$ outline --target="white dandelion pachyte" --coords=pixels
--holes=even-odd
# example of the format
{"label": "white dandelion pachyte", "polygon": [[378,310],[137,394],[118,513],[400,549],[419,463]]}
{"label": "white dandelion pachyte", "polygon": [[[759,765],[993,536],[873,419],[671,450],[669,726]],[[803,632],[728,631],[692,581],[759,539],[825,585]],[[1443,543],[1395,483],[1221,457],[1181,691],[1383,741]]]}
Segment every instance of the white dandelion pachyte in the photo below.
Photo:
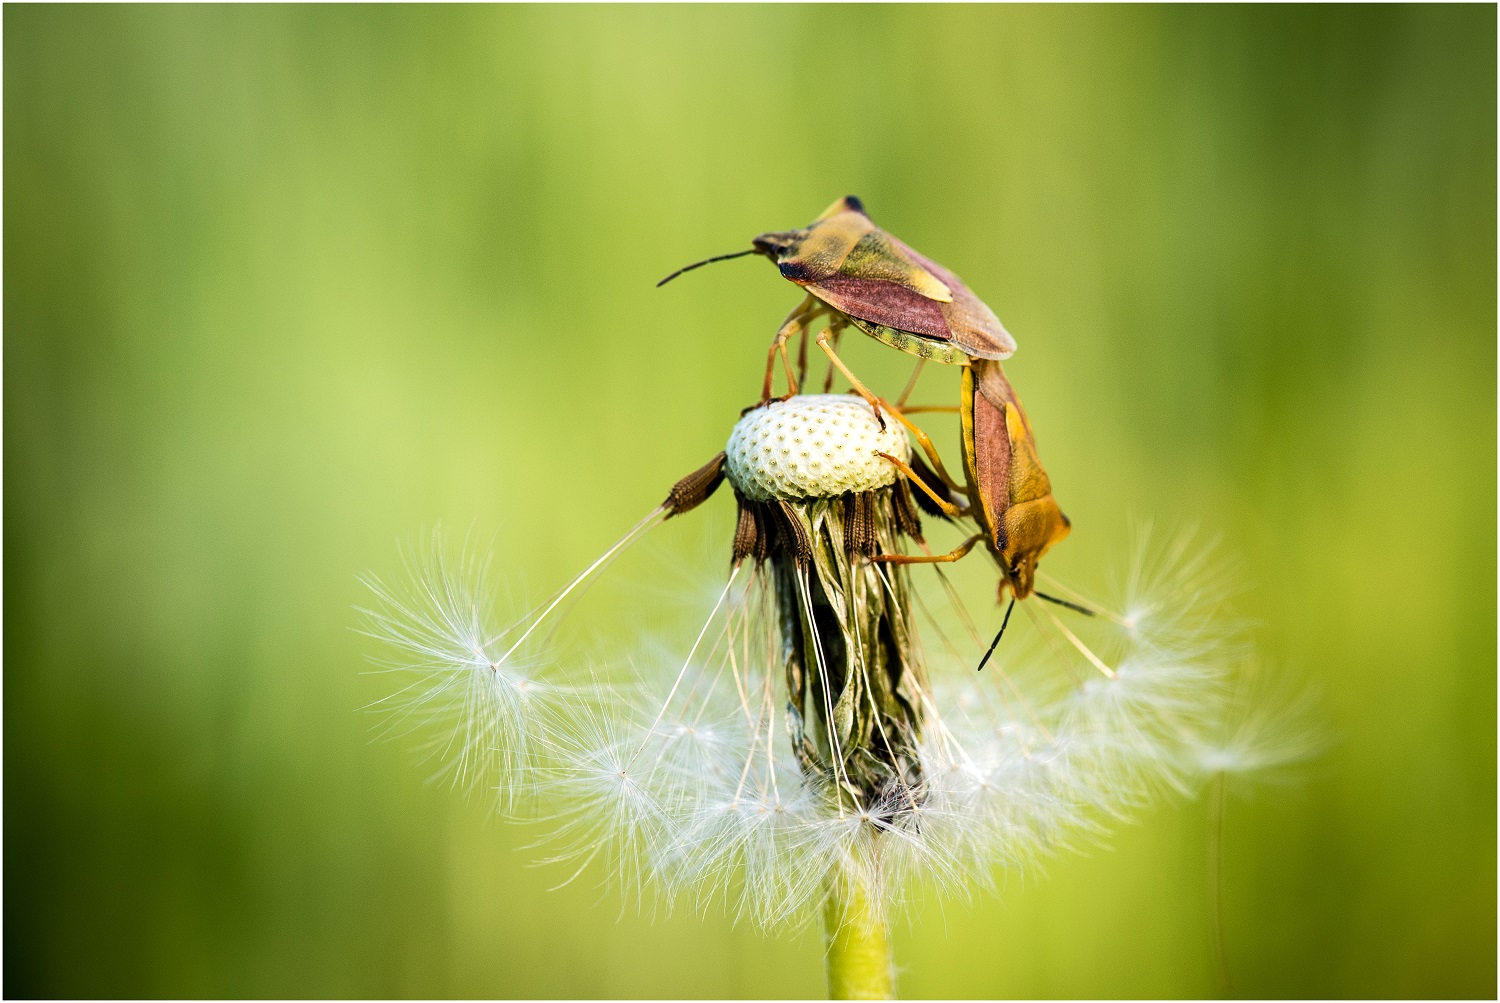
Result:
{"label": "white dandelion pachyte", "polygon": [[869,405],[847,395],[798,395],[751,411],[736,424],[726,445],[726,470],[730,480],[743,495],[757,501],[784,498],[823,497],[869,491],[894,484],[897,469],[877,454],[885,453],[906,461],[911,453],[905,433],[892,421],[882,429]]}
{"label": "white dandelion pachyte", "polygon": [[[817,917],[832,886],[852,886],[888,911],[925,888],[964,898],[991,888],[999,868],[1029,865],[1047,852],[1090,840],[1161,791],[1191,791],[1206,775],[1289,758],[1263,739],[1270,716],[1234,712],[1233,668],[1243,652],[1220,628],[1222,596],[1193,548],[1168,549],[1164,567],[1136,559],[1118,612],[1049,580],[1047,587],[1096,612],[1091,618],[1029,599],[1018,602],[1035,644],[1009,636],[981,674],[974,671],[986,646],[960,596],[940,569],[896,566],[869,560],[921,539],[912,492],[880,454],[910,457],[904,431],[879,427],[868,405],[853,396],[800,396],[751,411],[736,425],[723,458],[685,479],[665,502],[571,584],[504,632],[490,632],[480,562],[415,567],[413,589],[401,595],[372,582],[383,604],[369,616],[370,632],[399,646],[413,683],[392,699],[393,721],[445,719],[449,768],[504,789],[533,788],[525,809],[553,826],[552,859],[568,882],[602,861],[609,876],[631,894],[725,911],[765,929],[798,924]],[[530,646],[553,631],[566,599],[650,527],[701,502],[726,475],[736,489],[739,517],[728,581],[720,580],[712,610],[671,662],[639,662],[633,689],[599,683],[592,665],[547,664],[547,683],[537,676],[546,652]],[[994,601],[988,592],[968,599],[979,609]]]}

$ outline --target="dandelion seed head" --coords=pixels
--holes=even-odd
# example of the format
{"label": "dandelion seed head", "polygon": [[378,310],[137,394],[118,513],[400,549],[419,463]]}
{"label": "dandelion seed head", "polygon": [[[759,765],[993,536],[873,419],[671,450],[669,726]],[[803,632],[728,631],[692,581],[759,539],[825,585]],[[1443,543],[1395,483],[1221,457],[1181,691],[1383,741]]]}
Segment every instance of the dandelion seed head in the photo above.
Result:
{"label": "dandelion seed head", "polygon": [[726,448],[728,478],[744,496],[759,501],[781,498],[829,497],[890,486],[898,475],[895,467],[877,454],[882,452],[906,460],[911,454],[905,433],[893,422],[882,429],[869,405],[849,395],[822,394],[797,396],[748,411],[734,427]]}

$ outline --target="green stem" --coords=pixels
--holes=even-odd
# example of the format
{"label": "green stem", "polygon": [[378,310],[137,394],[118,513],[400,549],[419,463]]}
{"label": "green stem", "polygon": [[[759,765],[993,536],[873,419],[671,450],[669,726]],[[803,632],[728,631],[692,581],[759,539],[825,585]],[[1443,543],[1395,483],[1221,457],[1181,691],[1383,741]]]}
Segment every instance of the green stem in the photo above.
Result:
{"label": "green stem", "polygon": [[1210,880],[1209,889],[1212,918],[1213,945],[1223,990],[1227,994],[1233,992],[1223,933],[1222,892],[1223,874],[1222,853],[1224,818],[1226,808],[1225,795],[1227,780],[1224,772],[1215,773],[1211,782],[1209,857]]}
{"label": "green stem", "polygon": [[844,874],[836,873],[829,878],[825,913],[829,998],[837,1000],[864,999],[895,999],[894,969],[888,927],[879,905],[863,882]]}

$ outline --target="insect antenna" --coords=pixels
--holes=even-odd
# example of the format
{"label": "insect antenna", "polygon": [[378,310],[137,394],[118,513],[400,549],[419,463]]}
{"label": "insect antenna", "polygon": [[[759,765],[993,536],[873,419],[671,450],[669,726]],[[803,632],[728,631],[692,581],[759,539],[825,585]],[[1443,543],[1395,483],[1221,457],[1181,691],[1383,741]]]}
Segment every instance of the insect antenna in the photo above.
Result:
{"label": "insect antenna", "polygon": [[710,257],[681,268],[662,279],[655,286],[659,288],[682,274],[711,263],[727,260],[756,253],[754,248],[742,251]]}
{"label": "insect antenna", "polygon": [[1135,619],[1112,611],[1091,599],[1070,588],[1066,584],[1038,569],[1038,578],[1046,581],[1050,587],[1056,588],[1058,592],[1076,602],[1086,606],[1096,615],[1100,616],[1132,632],[1136,626]]}
{"label": "insect antenna", "polygon": [[1091,617],[1096,615],[1096,611],[1074,602],[1047,594],[1037,590],[1033,590],[1034,595],[1043,600]]}
{"label": "insect antenna", "polygon": [[976,671],[982,671],[995,650],[1005,631],[1016,601],[1013,596],[1006,609],[1000,628],[981,661]]}

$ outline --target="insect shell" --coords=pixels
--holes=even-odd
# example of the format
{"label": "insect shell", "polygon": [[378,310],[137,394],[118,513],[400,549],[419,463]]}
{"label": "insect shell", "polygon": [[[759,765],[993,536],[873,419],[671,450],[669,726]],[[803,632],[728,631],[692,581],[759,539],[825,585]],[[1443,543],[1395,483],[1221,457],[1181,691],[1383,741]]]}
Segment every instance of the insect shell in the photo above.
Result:
{"label": "insect shell", "polygon": [[960,409],[966,490],[970,513],[986,537],[986,543],[1004,570],[1005,583],[1016,599],[1026,599],[1033,591],[1037,563],[1049,548],[1069,535],[1071,525],[1051,493],[1050,480],[1038,458],[1031,427],[1018,398],[998,362],[980,360],[964,369]]}
{"label": "insect shell", "polygon": [[874,225],[858,197],[847,196],[835,202],[810,225],[802,229],[761,234],[752,241],[753,251],[774,260],[782,275],[871,336],[909,354],[947,364],[963,364],[970,359],[1002,360],[1013,354],[1017,345],[991,309],[953,273]]}

